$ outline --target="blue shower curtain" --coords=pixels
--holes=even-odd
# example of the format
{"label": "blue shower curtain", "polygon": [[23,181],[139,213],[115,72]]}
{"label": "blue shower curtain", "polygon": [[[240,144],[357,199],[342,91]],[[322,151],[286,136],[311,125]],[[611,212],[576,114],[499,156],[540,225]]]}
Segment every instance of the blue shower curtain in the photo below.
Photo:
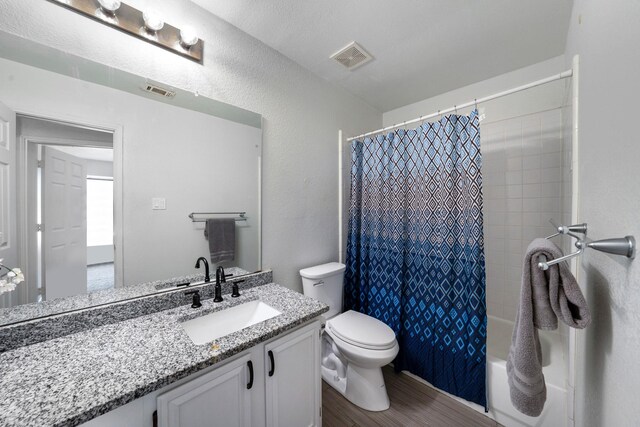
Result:
{"label": "blue shower curtain", "polygon": [[345,276],[345,309],[353,309],[370,315],[388,324],[396,333],[401,348],[394,363],[396,370],[407,370],[425,379],[438,388],[486,407],[485,373],[486,369],[486,316],[480,139],[478,115],[475,109],[469,116],[449,115],[434,123],[426,123],[414,130],[398,130],[392,133],[356,141],[352,143],[351,200]]}

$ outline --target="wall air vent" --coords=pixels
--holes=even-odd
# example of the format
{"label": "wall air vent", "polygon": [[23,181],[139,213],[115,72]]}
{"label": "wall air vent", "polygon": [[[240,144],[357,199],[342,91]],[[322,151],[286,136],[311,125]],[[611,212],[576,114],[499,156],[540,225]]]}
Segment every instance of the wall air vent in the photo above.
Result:
{"label": "wall air vent", "polygon": [[148,92],[168,98],[172,98],[177,94],[174,91],[167,89],[151,84],[147,83],[143,88],[146,92]]}
{"label": "wall air vent", "polygon": [[369,62],[373,59],[372,55],[370,54],[354,41],[339,51],[333,54],[330,58],[335,60],[351,71]]}

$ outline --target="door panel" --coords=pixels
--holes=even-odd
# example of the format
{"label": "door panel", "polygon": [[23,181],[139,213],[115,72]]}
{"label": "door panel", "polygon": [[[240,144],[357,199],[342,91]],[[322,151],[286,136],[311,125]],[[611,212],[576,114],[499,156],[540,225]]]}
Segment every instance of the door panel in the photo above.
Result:
{"label": "door panel", "polygon": [[86,249],[87,245],[86,214],[86,161],[50,147],[43,147],[42,185],[43,233],[42,255],[43,259],[43,281],[46,300],[62,297],[87,293],[87,259]]}
{"label": "door panel", "polygon": [[251,427],[251,402],[252,390],[246,388],[249,380],[248,369],[248,363],[251,359],[249,354],[202,376],[186,383],[157,397],[158,423],[159,427],[209,427],[214,426],[237,427]]}
{"label": "door panel", "polygon": [[15,167],[15,153],[16,117],[15,113],[5,105],[0,103],[0,199],[2,202],[0,210],[0,258],[5,258],[5,263],[13,267],[17,261],[17,252],[14,244],[12,244],[15,237],[15,219],[10,210],[15,210],[15,195],[13,190],[14,184],[13,168]]}
{"label": "door panel", "polygon": [[[0,102],[0,258],[4,259],[4,264],[10,267],[18,267],[16,236],[16,209],[15,176],[15,167],[16,159],[15,155],[16,121],[16,113]],[[24,291],[22,286],[14,292],[0,296],[0,307],[7,307],[17,303],[17,295]]]}
{"label": "door panel", "polygon": [[267,372],[266,385],[266,426],[271,427],[317,426],[321,424],[319,416],[321,393],[319,353],[319,328],[314,324],[269,343],[265,347],[265,368]]}

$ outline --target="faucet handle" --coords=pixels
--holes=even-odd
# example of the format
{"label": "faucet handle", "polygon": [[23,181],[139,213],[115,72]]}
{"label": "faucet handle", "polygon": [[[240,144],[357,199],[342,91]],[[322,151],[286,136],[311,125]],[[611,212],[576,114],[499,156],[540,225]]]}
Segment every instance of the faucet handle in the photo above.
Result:
{"label": "faucet handle", "polygon": [[200,293],[199,295],[200,289],[195,289],[197,290],[193,290],[185,292],[184,295],[189,295],[193,294],[193,299],[191,307],[194,308],[198,308],[202,307]]}
{"label": "faucet handle", "polygon": [[241,281],[237,281],[233,282],[232,287],[232,292],[231,297],[236,298],[236,297],[240,297],[241,295],[239,292],[238,284],[241,283],[242,283],[246,280],[239,280]]}

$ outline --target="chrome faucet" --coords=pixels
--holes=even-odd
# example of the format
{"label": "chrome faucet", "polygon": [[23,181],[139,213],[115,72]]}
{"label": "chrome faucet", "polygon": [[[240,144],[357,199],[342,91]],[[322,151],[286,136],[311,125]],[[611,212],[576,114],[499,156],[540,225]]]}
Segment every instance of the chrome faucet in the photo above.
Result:
{"label": "chrome faucet", "polygon": [[222,302],[223,300],[222,296],[221,295],[221,284],[226,282],[225,274],[223,266],[219,266],[216,270],[216,280],[214,298],[213,302]]}
{"label": "chrome faucet", "polygon": [[210,282],[210,276],[209,265],[207,259],[203,257],[199,257],[196,262],[195,267],[199,269],[200,267],[201,261],[204,262],[205,270],[205,277],[204,282],[206,283]]}

